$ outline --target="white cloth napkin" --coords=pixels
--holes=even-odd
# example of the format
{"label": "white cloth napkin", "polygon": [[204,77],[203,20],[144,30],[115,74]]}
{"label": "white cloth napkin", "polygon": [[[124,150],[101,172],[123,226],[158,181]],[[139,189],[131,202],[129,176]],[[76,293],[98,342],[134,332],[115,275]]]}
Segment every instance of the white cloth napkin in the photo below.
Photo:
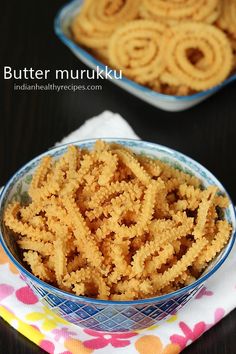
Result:
{"label": "white cloth napkin", "polygon": [[[0,315],[15,328],[51,354],[86,354],[90,353],[107,354],[113,353],[118,354],[177,354],[211,327],[236,307],[236,245],[230,255],[218,272],[213,275],[205,284],[204,288],[186,306],[170,319],[161,324],[142,331],[129,334],[119,334],[89,332],[68,323],[62,321],[51,313],[42,305],[28,288],[18,274],[13,274],[14,269],[9,264],[0,248]],[[71,143],[77,140],[89,138],[115,137],[132,138],[139,138],[126,121],[119,115],[107,111],[96,117],[88,120],[78,129],[62,140],[60,144]]]}
{"label": "white cloth napkin", "polygon": [[74,131],[64,138],[58,143],[56,145],[75,142],[77,140],[81,140],[91,138],[101,138],[110,137],[123,138],[140,139],[135,133],[128,123],[118,114],[113,113],[109,111],[104,111],[103,113],[86,121],[81,127]]}

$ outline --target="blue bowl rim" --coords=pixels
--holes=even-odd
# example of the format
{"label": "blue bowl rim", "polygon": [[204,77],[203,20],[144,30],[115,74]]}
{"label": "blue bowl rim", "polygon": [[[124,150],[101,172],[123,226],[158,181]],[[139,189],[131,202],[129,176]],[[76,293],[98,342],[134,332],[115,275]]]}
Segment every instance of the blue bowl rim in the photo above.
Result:
{"label": "blue bowl rim", "polygon": [[[125,77],[119,79],[127,85],[142,93],[147,94],[153,96],[158,99],[163,101],[174,102],[180,101],[187,102],[196,100],[200,100],[211,95],[211,94],[215,93],[231,83],[236,80],[236,73],[234,73],[225,80],[220,84],[210,89],[186,96],[167,95],[165,94],[159,93],[147,87],[141,85]],[[82,0],[72,0],[62,6],[58,11],[54,21],[54,30],[59,39],[68,47],[73,51],[77,51],[80,55],[88,61],[100,68],[102,70],[104,70],[106,66],[85,50],[66,35],[63,30],[61,24],[64,13],[67,9],[72,9]]]}
{"label": "blue bowl rim", "polygon": [[[227,249],[222,258],[214,266],[211,270],[189,285],[170,293],[155,297],[137,300],[125,301],[101,300],[73,294],[57,288],[39,279],[31,273],[17,261],[8,248],[5,242],[1,229],[2,222],[0,219],[0,243],[7,255],[18,270],[22,273],[34,283],[36,283],[43,288],[50,292],[54,292],[57,296],[69,299],[74,302],[78,301],[85,302],[89,304],[118,305],[127,305],[131,306],[159,302],[174,298],[194,289],[201,285],[217,271],[226,260],[234,244],[236,237],[236,231],[234,228],[229,242],[227,245]],[[230,200],[230,207],[232,207],[234,218],[234,224],[236,220],[236,212],[231,199],[228,193],[224,187],[212,173],[199,163],[190,157],[176,150],[154,143],[136,139],[119,138],[111,137],[107,138],[103,137],[102,140],[110,142],[118,141],[119,143],[124,142],[131,142],[135,144],[135,142],[139,148],[139,143],[141,143],[148,147],[174,155],[176,153],[188,161],[193,163],[217,182],[218,185],[224,192]],[[23,171],[46,155],[64,148],[67,146],[74,144],[78,146],[84,144],[93,143],[98,139],[84,139],[82,140],[76,141],[54,147],[43,153],[38,155],[20,168],[14,174],[7,182],[0,193],[0,209],[4,205],[3,200],[6,192],[14,179]]]}

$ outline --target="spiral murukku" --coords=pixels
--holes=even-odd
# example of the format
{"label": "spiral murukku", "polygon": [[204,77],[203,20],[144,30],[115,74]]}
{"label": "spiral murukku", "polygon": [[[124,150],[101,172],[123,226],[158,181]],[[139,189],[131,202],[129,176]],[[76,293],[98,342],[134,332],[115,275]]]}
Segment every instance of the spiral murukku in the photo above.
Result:
{"label": "spiral murukku", "polygon": [[[184,84],[196,90],[206,90],[220,83],[227,77],[231,70],[232,66],[232,50],[225,34],[217,28],[206,24],[198,23],[184,23],[170,29],[170,39],[169,37],[166,57],[168,70],[180,80]],[[202,54],[202,58],[194,64],[188,57],[188,49],[195,48]]]}
{"label": "spiral murukku", "polygon": [[217,25],[222,29],[230,34],[236,39],[236,4],[235,0],[223,0],[221,3],[221,7],[222,7],[220,15],[217,21]]}
{"label": "spiral murukku", "polygon": [[110,61],[112,66],[123,71],[124,74],[130,78],[140,83],[146,83],[158,77],[165,67],[164,52],[164,42],[162,36],[165,29],[165,25],[149,20],[134,20],[117,29],[110,39],[108,51]]}
{"label": "spiral murukku", "polygon": [[186,96],[215,86],[224,81],[236,68],[236,54],[232,44],[236,37],[236,5],[234,0],[176,0],[131,0],[119,1],[99,0],[95,2],[87,0],[81,7],[79,12],[73,18],[70,27],[73,39],[87,49],[99,60],[105,64],[119,70],[128,78],[155,91],[168,95]]}
{"label": "spiral murukku", "polygon": [[201,0],[197,1],[191,0],[174,1],[152,0],[143,0],[143,1],[140,7],[140,16],[143,18],[148,18],[153,19],[164,22],[170,25],[174,25],[181,21],[191,20],[195,21],[199,21],[208,23],[212,23],[216,21],[220,14],[220,0]]}
{"label": "spiral murukku", "polygon": [[117,0],[113,1],[105,0],[101,0],[94,2],[90,1],[86,1],[80,13],[75,16],[71,25],[71,30],[76,41],[81,44],[93,49],[102,49],[107,47],[111,33],[119,26],[137,17],[140,0],[127,0],[123,1]]}
{"label": "spiral murukku", "polygon": [[81,296],[113,300],[131,300],[160,295],[176,290],[195,281],[228,243],[232,226],[223,218],[225,210],[228,206],[228,198],[218,193],[217,187],[213,186],[204,187],[199,179],[165,162],[138,155],[126,148],[117,144],[98,141],[92,150],[82,150],[74,146],[69,147],[65,153],[55,161],[51,158],[43,158],[35,172],[30,186],[31,200],[27,205],[14,202],[9,204],[4,212],[5,226],[23,254],[22,260],[35,276],[63,290]]}

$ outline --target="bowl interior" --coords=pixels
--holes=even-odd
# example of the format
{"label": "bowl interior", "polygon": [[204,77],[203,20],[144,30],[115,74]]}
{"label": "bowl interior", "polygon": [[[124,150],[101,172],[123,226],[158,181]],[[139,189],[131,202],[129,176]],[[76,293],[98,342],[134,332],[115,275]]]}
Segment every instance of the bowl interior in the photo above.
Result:
{"label": "bowl interior", "polygon": [[[19,264],[23,265],[22,260],[21,253],[18,248],[10,231],[6,229],[3,220],[4,211],[9,202],[18,201],[26,205],[30,200],[27,192],[34,172],[43,156],[50,155],[57,159],[66,151],[68,145],[63,145],[48,151],[32,160],[18,171],[16,173],[9,181],[2,192],[0,199],[0,214],[1,232],[0,239],[3,245],[10,252],[10,256],[15,265],[19,267]],[[112,141],[123,145],[130,148],[137,153],[159,159],[170,164],[174,167],[183,171],[189,174],[194,175],[202,180],[202,184],[206,187],[213,184],[218,186],[220,193],[227,194],[224,188],[218,180],[207,170],[202,166],[190,158],[178,152],[159,145],[137,140],[123,139],[102,139],[110,142]],[[221,265],[226,258],[232,247],[235,239],[235,211],[231,202],[230,205],[224,213],[224,218],[226,218],[233,228],[231,239],[225,247],[215,259],[211,263],[201,277],[201,278],[205,275],[213,272]],[[86,148],[91,149],[96,140],[92,139],[73,143],[73,144],[82,148]]]}

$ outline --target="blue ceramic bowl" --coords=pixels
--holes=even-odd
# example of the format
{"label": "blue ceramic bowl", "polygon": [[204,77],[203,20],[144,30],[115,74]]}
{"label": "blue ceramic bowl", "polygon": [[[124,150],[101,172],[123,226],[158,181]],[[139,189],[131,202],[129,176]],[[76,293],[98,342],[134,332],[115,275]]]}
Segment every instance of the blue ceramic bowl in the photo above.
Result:
{"label": "blue ceramic bowl", "polygon": [[[227,78],[223,83],[212,88],[211,89],[187,96],[178,96],[161,94],[124,77],[118,80],[113,78],[112,82],[123,89],[154,106],[167,111],[182,111],[194,106],[206,99],[224,87],[230,84],[231,82],[236,81],[236,73]],[[70,24],[75,15],[79,12],[84,1],[82,0],[72,0],[62,7],[55,18],[54,27],[55,32],[59,38],[75,55],[79,59],[89,67],[95,70],[98,68],[104,71],[105,67],[104,64],[99,61],[82,47],[73,40],[70,30]]]}
{"label": "blue ceramic bowl", "polygon": [[[227,245],[199,279],[190,285],[179,290],[162,296],[147,299],[131,301],[114,301],[100,300],[74,295],[58,289],[40,280],[29,272],[24,266],[20,258],[17,247],[12,238],[10,238],[3,222],[3,215],[7,204],[13,200],[27,201],[28,196],[27,192],[32,174],[39,163],[42,157],[49,154],[55,158],[60,157],[68,147],[64,145],[55,148],[35,158],[20,169],[10,180],[6,185],[0,196],[0,216],[1,230],[0,241],[5,251],[11,260],[18,269],[26,282],[43,303],[54,312],[68,321],[76,325],[99,331],[112,331],[117,332],[139,330],[151,326],[175,313],[185,305],[200,289],[205,281],[214,274],[227,258],[235,240],[235,212],[232,203],[225,212],[225,218],[232,224],[233,228],[231,237]],[[216,178],[207,170],[199,164],[188,157],[178,152],[159,145],[138,140],[120,139],[104,139],[108,141],[114,141],[125,146],[132,148],[135,152],[158,158],[162,160],[170,163],[174,166],[183,170],[200,178],[205,186],[212,184],[217,185],[222,192],[226,193],[224,188]],[[82,148],[91,148],[95,141],[94,139],[77,142],[74,144]]]}

